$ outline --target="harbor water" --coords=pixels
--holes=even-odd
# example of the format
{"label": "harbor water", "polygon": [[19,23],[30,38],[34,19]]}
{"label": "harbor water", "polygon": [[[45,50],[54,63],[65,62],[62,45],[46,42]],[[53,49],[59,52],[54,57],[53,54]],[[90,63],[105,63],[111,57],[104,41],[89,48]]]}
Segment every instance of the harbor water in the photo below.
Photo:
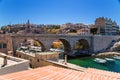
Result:
{"label": "harbor water", "polygon": [[107,62],[103,64],[104,63],[98,63],[93,60],[96,58],[88,57],[81,57],[83,58],[79,57],[81,58],[69,59],[68,62],[70,63],[78,65],[83,67],[87,68],[91,67],[89,68],[94,68],[104,70],[116,72],[120,72],[120,60],[116,60],[116,58],[114,62],[111,62],[107,61]]}

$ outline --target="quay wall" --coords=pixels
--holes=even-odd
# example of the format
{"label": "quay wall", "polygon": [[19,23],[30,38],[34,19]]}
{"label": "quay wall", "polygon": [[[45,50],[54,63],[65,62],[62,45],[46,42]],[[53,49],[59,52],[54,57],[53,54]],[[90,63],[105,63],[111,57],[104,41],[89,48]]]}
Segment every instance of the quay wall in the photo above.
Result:
{"label": "quay wall", "polygon": [[92,43],[93,41],[93,51],[95,52],[108,48],[106,47],[110,47],[109,46],[113,39],[114,40],[120,39],[120,36],[94,36],[93,39]]}

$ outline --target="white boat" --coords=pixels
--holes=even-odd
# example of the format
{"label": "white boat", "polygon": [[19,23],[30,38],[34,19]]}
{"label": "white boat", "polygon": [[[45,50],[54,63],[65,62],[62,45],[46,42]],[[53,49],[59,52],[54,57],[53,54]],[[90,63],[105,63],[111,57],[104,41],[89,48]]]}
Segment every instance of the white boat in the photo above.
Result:
{"label": "white boat", "polygon": [[120,60],[120,56],[115,56],[112,58]]}
{"label": "white boat", "polygon": [[51,48],[50,51],[62,52],[63,52],[65,51],[61,49],[57,49]]}
{"label": "white boat", "polygon": [[109,61],[113,61],[114,62],[116,60],[109,58],[105,58],[105,60]]}
{"label": "white boat", "polygon": [[35,46],[31,46],[30,49],[30,50],[38,52],[41,52],[42,50],[42,48],[40,47]]}
{"label": "white boat", "polygon": [[50,51],[55,51],[57,49],[51,48],[50,47]]}
{"label": "white boat", "polygon": [[20,48],[26,50],[29,48],[25,46],[21,46]]}
{"label": "white boat", "polygon": [[106,63],[107,61],[107,60],[99,58],[95,58],[94,61],[98,63]]}

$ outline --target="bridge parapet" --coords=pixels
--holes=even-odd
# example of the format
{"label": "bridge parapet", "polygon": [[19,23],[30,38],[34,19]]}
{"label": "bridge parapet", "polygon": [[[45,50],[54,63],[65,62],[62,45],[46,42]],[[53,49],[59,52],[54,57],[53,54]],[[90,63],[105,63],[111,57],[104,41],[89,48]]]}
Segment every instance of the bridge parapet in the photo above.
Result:
{"label": "bridge parapet", "polygon": [[36,37],[43,36],[48,37],[46,36],[56,37],[54,36],[61,37],[92,37],[90,36],[86,36],[80,35],[76,35],[64,34],[10,34],[11,37],[19,37],[17,36],[21,37],[19,36],[24,37],[28,37],[32,36]]}

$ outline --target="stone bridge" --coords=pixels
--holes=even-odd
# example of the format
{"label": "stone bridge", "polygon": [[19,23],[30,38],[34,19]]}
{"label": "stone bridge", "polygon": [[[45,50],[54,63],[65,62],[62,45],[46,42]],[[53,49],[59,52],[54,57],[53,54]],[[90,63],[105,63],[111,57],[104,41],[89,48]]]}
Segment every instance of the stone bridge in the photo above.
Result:
{"label": "stone bridge", "polygon": [[[26,34],[22,35],[18,34],[13,34],[15,35],[10,35],[12,40],[13,49],[14,51],[18,48],[19,44],[23,42],[25,39],[27,40],[31,39],[36,40],[40,42],[42,46],[42,49],[47,51],[48,50],[50,49],[52,44],[55,40],[59,40],[63,43],[65,51],[66,50],[73,50],[74,46],[76,43],[76,42],[80,41],[81,43],[82,44],[86,47],[87,46],[87,50],[95,52],[106,48],[109,46],[112,40],[115,40],[120,38],[120,36],[87,36],[75,35],[59,34]],[[84,45],[85,43],[86,45]]]}
{"label": "stone bridge", "polygon": [[81,40],[81,44],[82,42],[82,41],[88,44],[86,45],[90,47],[87,48],[90,50],[92,50],[92,37],[91,36],[87,36],[73,35],[65,35],[61,34],[63,35],[59,34],[55,35],[56,34],[38,34],[40,35],[34,34],[36,35],[32,34],[28,34],[26,35],[11,35],[12,39],[13,47],[14,50],[16,50],[20,43],[24,41],[25,39],[28,40],[32,39],[35,40],[39,41],[41,43],[44,50],[49,50],[51,47],[52,43],[56,40],[60,40],[63,44],[65,49],[68,50],[66,49],[72,50],[76,42]]}

